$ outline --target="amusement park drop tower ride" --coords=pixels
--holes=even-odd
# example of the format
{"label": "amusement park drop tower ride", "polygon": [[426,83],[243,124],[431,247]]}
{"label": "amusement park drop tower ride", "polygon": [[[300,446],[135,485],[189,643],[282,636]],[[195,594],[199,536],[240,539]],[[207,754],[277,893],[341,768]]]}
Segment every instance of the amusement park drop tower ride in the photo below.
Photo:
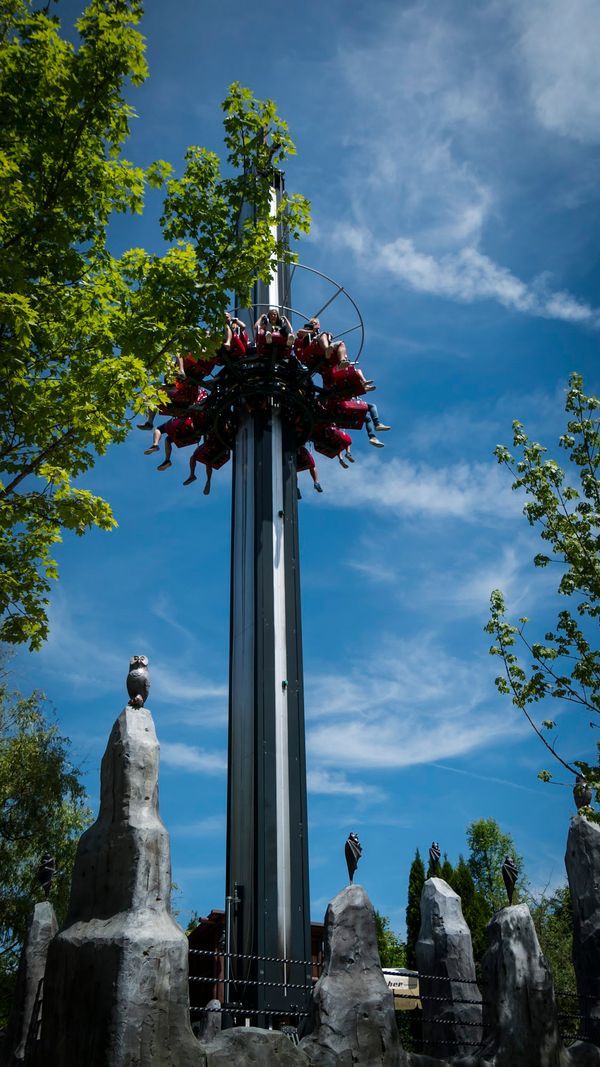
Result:
{"label": "amusement park drop tower ride", "polygon": [[[301,626],[295,426],[290,406],[282,403],[277,388],[265,384],[263,402],[241,416],[233,450],[228,774],[226,952],[226,1000],[247,1010],[258,1025],[271,1013],[294,1014],[305,1009],[310,978],[310,935],[303,674]],[[284,311],[291,304],[289,265],[279,264],[269,283],[257,282],[253,292],[254,318],[272,306]],[[274,174],[273,205],[281,203],[283,176]]]}

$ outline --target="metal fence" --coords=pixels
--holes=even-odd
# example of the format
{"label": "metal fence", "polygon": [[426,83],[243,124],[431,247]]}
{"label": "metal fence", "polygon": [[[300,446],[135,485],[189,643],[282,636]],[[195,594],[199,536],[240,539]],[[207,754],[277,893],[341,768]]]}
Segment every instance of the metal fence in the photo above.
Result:
{"label": "metal fence", "polygon": [[[270,1028],[285,1030],[293,1039],[309,1014],[308,998],[322,970],[322,959],[304,960],[252,956],[211,950],[190,948],[190,1009],[192,1025],[214,1013],[222,1015],[225,1025],[249,1025],[257,1022]],[[403,1045],[407,1050],[426,1052],[434,1046],[447,1046],[450,1054],[458,1047],[479,1047],[482,1040],[468,1040],[469,1029],[481,1029],[481,1024],[460,1017],[462,1005],[481,1004],[485,1016],[486,1002],[473,995],[479,988],[475,981],[454,979],[420,973],[418,989],[394,990],[396,1016]],[[555,994],[560,1035],[565,1045],[577,1040],[586,1040],[588,1014],[581,1011],[581,1000],[574,991],[558,990]],[[287,1008],[248,1008],[242,1006],[239,996],[241,986],[245,988],[263,988],[281,991],[290,998]],[[253,964],[265,963],[279,965],[282,971],[281,980],[235,979],[231,974],[232,961],[246,961]],[[303,983],[288,983],[285,978],[288,966],[304,966],[311,979]],[[464,986],[464,996],[443,995],[444,982]],[[403,999],[417,1001],[420,1006],[403,1012],[399,1004]],[[213,998],[221,1003],[207,1009],[206,1004]],[[212,973],[192,973],[199,968]],[[426,990],[429,982],[435,993]],[[461,1031],[460,1038],[455,1037],[457,1029]]]}
{"label": "metal fence", "polygon": [[[205,1018],[208,1013],[220,1013],[228,1025],[248,1025],[254,1021],[275,1029],[291,1028],[296,1032],[301,1021],[308,1016],[308,999],[321,970],[321,965],[319,961],[245,954],[190,948],[190,1011],[192,1022]],[[238,962],[248,963],[253,967],[267,964],[272,971],[274,966],[281,969],[281,980],[245,977],[241,978],[233,973],[233,965]],[[260,1007],[248,1007],[242,1004],[242,995],[249,990],[266,990],[274,992],[273,1001],[279,1005],[283,996],[286,1007],[274,1006],[264,1005]],[[291,967],[298,973],[298,969],[303,968],[307,979],[302,982],[293,982],[288,979],[288,971]],[[208,1009],[204,1006],[211,998],[220,1001],[220,1007],[214,1006]],[[212,973],[197,974],[197,969]],[[210,991],[208,996],[203,994],[203,990]],[[204,1005],[197,1003],[200,999],[204,1001]]]}

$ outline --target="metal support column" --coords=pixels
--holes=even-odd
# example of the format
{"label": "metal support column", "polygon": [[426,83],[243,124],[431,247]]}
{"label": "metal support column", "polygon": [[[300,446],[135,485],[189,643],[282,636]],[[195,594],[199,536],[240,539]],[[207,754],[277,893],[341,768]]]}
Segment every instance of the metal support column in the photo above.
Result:
{"label": "metal support column", "polygon": [[[303,690],[295,454],[295,436],[273,401],[267,411],[246,415],[240,427],[234,450],[232,534],[228,808],[227,895],[232,897],[236,886],[239,899],[232,918],[231,1000],[260,1012],[263,1026],[270,1011],[286,1012],[306,1006],[305,990],[260,984],[284,982],[291,986],[302,986],[309,980],[310,968],[303,963],[283,965],[275,960],[310,960],[310,940]],[[273,958],[256,962],[235,955]]]}

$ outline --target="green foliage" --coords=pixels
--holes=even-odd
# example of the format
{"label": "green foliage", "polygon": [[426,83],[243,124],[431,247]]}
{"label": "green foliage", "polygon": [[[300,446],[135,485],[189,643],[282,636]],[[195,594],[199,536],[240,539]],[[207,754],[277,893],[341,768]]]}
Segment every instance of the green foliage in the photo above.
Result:
{"label": "green foliage", "polygon": [[517,903],[520,895],[525,893],[527,885],[523,859],[517,852],[511,835],[503,832],[497,822],[490,817],[473,821],[467,828],[466,835],[470,852],[467,863],[476,891],[481,894],[490,910],[490,915],[508,904],[502,873],[502,866],[506,857],[509,856],[514,860],[519,872],[512,903]]}
{"label": "green foliage", "polygon": [[471,933],[474,958],[478,964],[487,948],[487,924],[492,916],[493,911],[483,893],[477,889],[469,866],[461,854],[458,863],[454,869],[449,880],[450,887],[460,896],[463,915]]}
{"label": "green foliage", "polygon": [[420,914],[420,904],[421,894],[425,880],[425,868],[418,847],[409,872],[406,917],[406,928],[407,932],[406,949],[406,967],[416,970],[416,944],[418,939],[421,921]]}
{"label": "green foliage", "polygon": [[[508,903],[502,875],[502,865],[507,854],[513,858],[520,872],[515,889],[514,902],[525,901],[529,906],[543,953],[551,964],[556,987],[567,996],[576,990],[572,961],[572,945],[573,923],[570,893],[567,885],[548,897],[534,898],[529,892],[522,858],[517,854],[511,835],[503,832],[495,820],[489,818],[474,821],[467,827],[466,834],[469,850],[467,860],[461,854],[454,868],[445,853],[440,869],[434,875],[444,879],[461,899],[462,912],[471,934],[475,962],[478,966],[488,946],[487,926],[494,913]],[[416,946],[420,924],[420,898],[425,876],[418,849],[409,876],[407,919],[407,966],[416,968]],[[573,1010],[571,1003],[564,1010]]]}
{"label": "green foliage", "polygon": [[453,868],[448,858],[447,853],[444,852],[442,863],[436,875],[449,883],[449,885],[453,875]]}
{"label": "green foliage", "polygon": [[[126,161],[121,154],[134,113],[124,93],[147,77],[143,39],[137,28],[142,12],[141,0],[91,0],[77,23],[78,47],[61,38],[59,20],[27,0],[0,3],[0,106],[3,118],[0,134],[0,371],[3,383],[0,417],[0,553],[3,567],[0,588],[0,639],[38,648],[48,633],[46,609],[51,581],[58,576],[52,550],[66,529],[80,535],[95,526],[108,531],[116,525],[109,504],[75,483],[113,443],[125,440],[133,413],[155,405],[173,351],[190,350],[199,353],[216,344],[231,291],[246,295],[255,277],[266,277],[273,261],[288,255],[272,234],[265,217],[273,170],[295,149],[272,101],[255,101],[249,90],[233,84],[223,106],[228,170],[223,177],[218,157],[198,147],[188,149],[183,177],[173,177],[171,166],[159,160],[144,170]],[[107,249],[107,227],[113,213],[141,213],[146,186],[165,187],[163,234],[170,245],[162,256],[132,248],[117,259]],[[302,197],[285,196],[280,211],[292,238],[308,228],[308,205]],[[243,202],[255,208],[242,217]]]}
{"label": "green foliage", "polygon": [[[529,899],[528,903],[536,928],[541,948],[551,967],[556,991],[568,995],[576,993],[576,982],[572,959],[573,917],[570,891],[568,885],[564,885],[548,897],[544,895],[538,900]],[[565,1003],[565,1011],[576,1011],[574,999],[567,999]]]}
{"label": "green foliage", "polygon": [[[600,617],[600,488],[597,477],[600,460],[600,399],[585,395],[581,376],[572,374],[566,400],[567,432],[559,438],[559,447],[567,452],[570,463],[568,475],[555,459],[546,458],[546,448],[528,438],[520,422],[513,422],[514,445],[519,451],[517,460],[503,445],[495,449],[496,458],[509,469],[514,478],[513,489],[524,490],[528,497],[523,511],[530,525],[538,528],[546,551],[536,554],[533,561],[536,568],[557,565],[560,576],[556,591],[568,600],[570,606],[559,611],[554,627],[545,631],[543,641],[530,639],[527,629],[529,619],[522,617],[516,625],[507,621],[503,594],[497,589],[491,595],[491,615],[485,630],[495,638],[490,653],[501,658],[505,672],[495,680],[499,692],[509,695],[523,713],[551,756],[573,774],[582,773],[600,797],[600,742],[593,761],[566,760],[556,750],[556,743],[544,735],[557,727],[553,718],[545,718],[539,726],[529,709],[533,705],[551,698],[584,711],[594,719],[600,714],[600,650],[590,643],[591,621]],[[525,667],[515,651],[520,646],[526,653],[530,663]],[[538,777],[550,782],[552,773],[543,769]],[[599,822],[590,810],[587,814]]]}
{"label": "green foliage", "polygon": [[382,967],[401,967],[406,966],[406,947],[397,934],[392,931],[388,917],[380,914],[376,909],[375,913],[377,944]]}
{"label": "green foliage", "polygon": [[191,913],[190,917],[185,929],[185,933],[189,936],[199,925],[201,921],[201,917],[198,911],[194,909]]}
{"label": "green foliage", "polygon": [[77,841],[89,818],[78,770],[70,764],[67,742],[44,712],[42,695],[37,692],[26,698],[10,694],[3,681],[0,685],[0,869],[2,873],[0,884],[0,1026],[5,1023],[20,950],[34,904],[44,897],[36,877],[41,858],[46,851],[55,857],[57,873],[50,896],[60,922],[66,916],[71,874]]}

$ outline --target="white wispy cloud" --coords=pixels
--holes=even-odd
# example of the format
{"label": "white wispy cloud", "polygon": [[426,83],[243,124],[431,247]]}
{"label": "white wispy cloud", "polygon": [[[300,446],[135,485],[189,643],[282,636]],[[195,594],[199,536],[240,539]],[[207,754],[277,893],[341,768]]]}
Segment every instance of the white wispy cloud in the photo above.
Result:
{"label": "white wispy cloud", "polygon": [[600,66],[598,62],[598,42],[600,38],[600,7],[595,0],[529,0],[528,4],[514,3],[513,17],[521,29],[519,48],[528,81],[531,101],[539,122],[548,130],[579,141],[597,144],[600,140]]}
{"label": "white wispy cloud", "polygon": [[[398,6],[389,5],[377,11],[372,26],[358,37],[348,28],[332,65],[331,93],[345,86],[350,130],[344,138],[344,195],[351,205],[340,226],[338,211],[330,227],[322,220],[321,227],[339,247],[353,249],[359,268],[377,279],[388,278],[410,290],[461,302],[491,300],[512,311],[594,328],[600,324],[600,311],[543,274],[524,279],[511,263],[498,262],[485,248],[494,227],[514,226],[512,199],[516,183],[523,182],[511,161],[517,159],[533,173],[539,171],[542,153],[548,154],[549,137],[534,138],[540,127],[588,143],[600,140],[600,77],[595,44],[600,34],[600,10],[595,1],[533,0],[531,4],[479,4],[476,17],[457,19],[454,12],[430,0]],[[580,168],[572,166],[578,182]],[[555,189],[548,195],[565,197]]]}
{"label": "white wispy cloud", "polygon": [[202,837],[214,835],[224,836],[226,829],[226,819],[224,813],[207,816],[195,822],[175,825],[171,829],[172,834],[179,837]]}
{"label": "white wispy cloud", "polygon": [[519,542],[511,541],[493,554],[492,558],[483,559],[477,555],[469,559],[459,548],[455,554],[456,561],[454,566],[448,563],[429,572],[417,585],[416,595],[421,603],[428,604],[439,612],[447,608],[453,617],[464,617],[470,615],[487,616],[491,590],[501,589],[515,611],[523,601],[531,602],[533,595],[529,579],[531,572],[530,555]]}
{"label": "white wispy cloud", "polygon": [[413,239],[404,236],[382,243],[368,229],[342,222],[334,228],[334,238],[340,246],[349,248],[372,274],[382,276],[386,275],[416,291],[466,303],[482,300],[494,300],[510,310],[546,318],[555,319],[596,328],[600,327],[600,310],[565,292],[548,290],[545,274],[527,284],[508,269],[498,264],[473,246],[462,247],[457,251],[435,254],[417,249]]}
{"label": "white wispy cloud", "polygon": [[308,771],[307,778],[307,785],[309,793],[325,795],[335,795],[359,798],[369,801],[377,801],[385,799],[386,793],[377,787],[357,781],[350,781],[344,773],[330,771],[324,768],[313,768]]}
{"label": "white wispy cloud", "polygon": [[473,750],[522,733],[524,728],[519,718],[505,715],[494,697],[491,666],[485,655],[474,655],[467,661],[449,653],[432,634],[423,633],[415,640],[382,640],[377,653],[368,657],[348,674],[325,673],[309,679],[307,699],[308,720],[307,745],[312,766],[319,769],[391,770],[465,755]]}
{"label": "white wispy cloud", "polygon": [[[462,619],[472,616],[487,619],[491,590],[502,589],[514,614],[524,602],[530,607],[540,596],[539,583],[532,589],[530,559],[534,551],[526,538],[517,542],[512,537],[510,544],[495,546],[491,553],[488,544],[470,544],[468,548],[455,544],[447,555],[439,554],[435,561],[421,567],[415,565],[411,568],[410,583],[406,582],[406,566],[402,558],[396,560],[395,566],[391,565],[389,543],[382,530],[381,535],[371,534],[367,545],[360,544],[360,559],[349,559],[345,565],[376,586],[385,585],[385,597],[408,606],[417,602],[421,610],[435,612],[437,619]],[[543,596],[549,583],[543,582],[541,592]]]}
{"label": "white wispy cloud", "polygon": [[442,763],[436,762],[431,765],[445,771],[473,779],[498,784],[502,786],[528,792],[538,795],[540,790],[507,779],[485,774],[481,774],[461,768],[453,767]]}
{"label": "white wispy cloud", "polygon": [[350,97],[353,121],[346,139],[348,151],[356,153],[356,167],[348,167],[346,183],[357,219],[388,227],[391,219],[413,234],[442,247],[477,241],[496,200],[493,184],[483,176],[461,148],[461,134],[484,129],[495,109],[496,92],[487,72],[476,63],[469,20],[458,21],[448,17],[438,5],[424,2],[380,9],[370,32],[363,32],[359,40],[349,31],[341,41],[333,76]]}
{"label": "white wispy cloud", "polygon": [[[73,690],[100,696],[119,690],[124,700],[128,658],[109,636],[106,628],[90,616],[86,617],[85,626],[81,626],[79,610],[75,612],[57,589],[52,603],[50,637],[38,655],[41,664],[50,677],[58,677]],[[156,635],[155,628],[142,622],[140,630],[131,640],[130,649],[150,655],[150,707],[154,698],[170,709],[167,715],[171,721],[220,725],[226,722],[228,688],[222,681],[216,681],[190,666],[190,657],[170,658],[168,662],[154,654]]]}
{"label": "white wispy cloud", "polygon": [[326,504],[359,509],[370,508],[383,512],[410,517],[423,516],[432,519],[454,519],[470,522],[511,518],[520,512],[505,474],[496,463],[482,464],[459,463],[447,466],[413,462],[395,458],[384,460],[380,457],[367,456],[365,460],[354,465],[350,473],[332,465],[328,470]]}
{"label": "white wispy cloud", "polygon": [[226,703],[228,690],[226,685],[212,681],[190,670],[188,665],[184,670],[159,663],[152,671],[152,683],[154,691],[163,699],[171,701],[183,701],[188,702],[210,700],[215,699]]}
{"label": "white wispy cloud", "polygon": [[186,772],[196,773],[215,774],[219,775],[225,773],[227,769],[227,761],[226,754],[222,752],[210,752],[204,749],[181,742],[160,741],[161,764]]}

